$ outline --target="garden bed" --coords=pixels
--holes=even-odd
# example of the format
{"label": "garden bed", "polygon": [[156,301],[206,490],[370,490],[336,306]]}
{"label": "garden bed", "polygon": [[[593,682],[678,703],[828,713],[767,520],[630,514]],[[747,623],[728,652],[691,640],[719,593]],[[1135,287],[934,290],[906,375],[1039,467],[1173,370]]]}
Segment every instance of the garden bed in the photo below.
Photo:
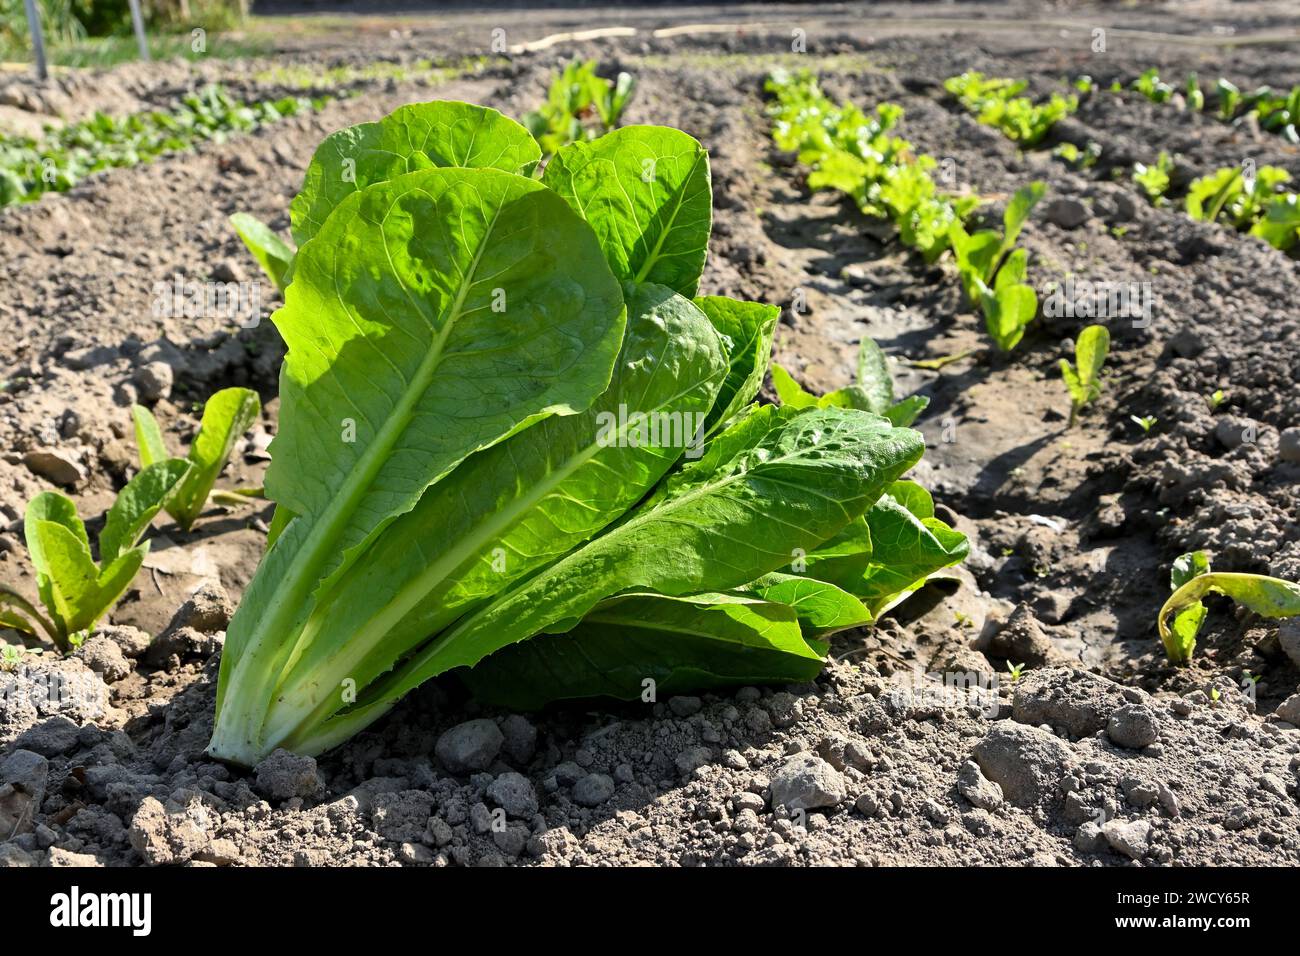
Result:
{"label": "garden bed", "polygon": [[[223,632],[265,549],[269,504],[210,509],[189,532],[159,518],[151,557],[100,635],[69,661],[31,655],[0,677],[0,773],[16,787],[0,800],[16,835],[0,845],[0,863],[367,865],[724,864],[1297,864],[1300,638],[1294,622],[1266,622],[1215,601],[1190,667],[1167,664],[1155,628],[1176,556],[1204,548],[1218,568],[1300,579],[1296,428],[1300,423],[1300,280],[1294,259],[1253,237],[1186,217],[1179,203],[1157,208],[1112,167],[1176,151],[1190,176],[1247,157],[1300,174],[1300,151],[1281,140],[1125,94],[1092,98],[1039,149],[1022,150],[945,96],[941,81],[965,70],[1027,78],[1041,95],[1081,72],[1104,74],[1085,54],[1001,37],[869,36],[855,29],[807,57],[828,91],[868,109],[888,99],[906,110],[898,131],[924,153],[952,160],[957,184],[1002,204],[1030,179],[1048,187],[1021,237],[1034,287],[1065,278],[1148,283],[1155,300],[1149,325],[1115,320],[1104,391],[1073,429],[1057,363],[1088,319],[1039,317],[1013,354],[996,352],[945,262],[928,266],[849,201],[804,187],[804,168],[772,143],[763,84],[785,32],[613,41],[524,55],[446,77],[391,77],[242,137],[93,176],[69,191],[0,212],[0,256],[9,271],[1,298],[0,581],[35,596],[20,528],[25,502],[50,486],[69,492],[92,529],[136,465],[129,405],[146,399],[178,448],[197,426],[196,405],[227,385],[258,390],[264,409],[221,480],[226,487],[260,485],[278,419],[277,376],[284,349],[271,323],[157,313],[155,283],[183,279],[255,282],[258,270],[225,219],[246,210],[287,234],[287,206],[321,137],[418,99],[462,99],[518,116],[541,103],[550,74],[575,52],[636,75],[638,91],[623,121],[678,127],[710,150],[715,223],[700,292],[782,305],[774,359],[816,394],[851,384],[859,339],[869,335],[891,356],[900,393],[930,397],[918,426],[928,446],[916,476],[971,545],[966,562],[870,627],[836,635],[825,672],[809,684],[675,697],[655,703],[558,705],[530,715],[481,706],[450,680],[428,683],[372,728],[317,760],[278,753],[248,772],[206,757]],[[1234,50],[1154,44],[1106,54],[1113,75],[1135,76],[1150,65],[1283,87],[1299,82],[1287,49]],[[1000,673],[997,698],[981,702],[922,675]],[[1063,139],[1103,145],[1098,166],[1076,170],[1052,154]],[[60,707],[31,694],[58,678],[74,691]],[[969,353],[937,370],[912,364]],[[392,52],[376,37],[366,54]]]}

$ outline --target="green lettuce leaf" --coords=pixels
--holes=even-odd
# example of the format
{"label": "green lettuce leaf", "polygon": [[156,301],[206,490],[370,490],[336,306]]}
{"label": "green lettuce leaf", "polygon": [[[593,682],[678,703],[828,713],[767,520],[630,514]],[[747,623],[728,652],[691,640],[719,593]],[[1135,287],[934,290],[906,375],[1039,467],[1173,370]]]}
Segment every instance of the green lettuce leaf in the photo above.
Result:
{"label": "green lettuce leaf", "polygon": [[766,600],[785,605],[794,610],[806,637],[820,637],[838,631],[871,623],[873,616],[857,597],[829,582],[799,575],[774,572],[760,578],[744,588]]}
{"label": "green lettuce leaf", "polygon": [[406,692],[431,677],[458,667],[473,666],[493,652],[542,632],[562,632],[572,627],[603,600],[629,590],[648,590],[669,596],[685,596],[709,587],[724,590],[740,587],[789,563],[795,551],[813,548],[868,508],[880,492],[920,459],[924,443],[917,432],[893,428],[877,417],[839,409],[796,410],[765,405],[715,438],[702,457],[669,476],[646,502],[611,529],[459,621],[361,698],[355,711],[340,719],[338,729],[326,727],[314,741],[294,741],[311,752],[376,717]]}
{"label": "green lettuce leaf", "polygon": [[[548,419],[469,459],[423,496],[416,508],[386,529],[368,553],[369,560],[345,576],[304,628],[303,651],[282,682],[267,730],[268,745],[302,725],[309,727],[343,705],[336,690],[345,678],[365,686],[423,641],[514,582],[564,555],[631,508],[684,453],[689,454],[726,372],[720,340],[705,316],[688,300],[661,286],[645,285],[627,299],[633,316],[610,385],[592,407],[582,414]],[[663,423],[647,444],[634,416]]]}
{"label": "green lettuce leaf", "polygon": [[332,211],[349,196],[374,184],[388,181],[406,173],[441,167],[489,168],[528,175],[541,157],[540,148],[524,127],[493,109],[455,101],[435,101],[405,105],[378,121],[360,124],[331,134],[318,146],[306,171],[303,186],[290,205],[292,235],[299,248],[319,231]]}
{"label": "green lettuce leaf", "polygon": [[185,476],[168,505],[168,511],[182,527],[188,530],[204,508],[213,486],[225,466],[236,441],[247,432],[260,414],[261,404],[256,393],[247,388],[233,387],[215,392],[205,403],[199,430],[187,455],[193,466]]}
{"label": "green lettuce leaf", "polygon": [[594,228],[614,275],[625,281],[659,283],[689,297],[694,296],[704,264],[713,216],[708,154],[691,136],[674,129],[649,126],[628,126],[589,142],[574,142],[560,149],[547,165],[541,181],[564,199]]}
{"label": "green lettuce leaf", "polygon": [[550,414],[571,414],[587,409],[609,381],[626,323],[621,292],[589,227],[558,197],[535,181],[493,169],[434,169],[405,174],[348,196],[298,254],[284,306],[272,317],[288,347],[280,382],[281,415],[265,483],[268,498],[295,514],[269,551],[231,623],[223,657],[223,687],[240,684],[239,707],[228,707],[220,693],[212,753],[245,759],[293,643],[287,638],[305,622],[314,592],[327,590],[378,534],[469,455],[495,444]]}
{"label": "green lettuce leaf", "polygon": [[262,221],[248,213],[238,212],[229,217],[230,223],[262,269],[281,293],[287,284],[287,277],[294,255],[294,250]]}
{"label": "green lettuce leaf", "polygon": [[823,656],[803,639],[794,609],[783,604],[728,594],[705,594],[674,597],[636,592],[602,602],[572,630],[562,634],[544,634],[503,649],[459,675],[476,697],[485,702],[518,709],[537,709],[555,700],[588,698],[639,699],[651,688],[657,700],[674,694],[739,685],[801,682],[813,679],[824,664]]}
{"label": "green lettuce leaf", "polygon": [[170,503],[192,466],[185,459],[171,458],[146,466],[131,479],[118,495],[107,515],[105,525],[99,536],[100,561],[108,565],[124,552],[133,548],[158,512]]}
{"label": "green lettuce leaf", "polygon": [[1204,551],[1181,555],[1175,563],[1171,576],[1174,591],[1159,612],[1157,621],[1159,633],[1170,661],[1177,664],[1189,663],[1194,652],[1197,634],[1207,614],[1202,598],[1209,594],[1226,595],[1255,613],[1267,618],[1300,617],[1300,584],[1264,575],[1229,572],[1212,572]]}
{"label": "green lettuce leaf", "polygon": [[709,432],[727,424],[751,404],[758,395],[770,361],[774,334],[780,311],[777,307],[716,296],[703,296],[694,300],[721,336],[727,352],[729,368],[705,427]]}
{"label": "green lettuce leaf", "polygon": [[168,454],[161,430],[155,418],[147,408],[139,405],[132,405],[132,413],[136,440],[142,468],[168,459]]}
{"label": "green lettuce leaf", "polygon": [[871,560],[859,584],[852,591],[876,617],[917,589],[935,572],[958,563],[969,553],[969,544],[965,536],[935,517],[932,498],[926,490],[913,481],[895,482],[867,512],[866,519],[872,542]]}
{"label": "green lettuce leaf", "polygon": [[66,639],[90,629],[125,591],[139,569],[148,551],[148,543],[123,552],[107,562],[102,570],[93,560],[84,526],[69,499],[54,492],[43,492],[29,503],[24,522],[26,542],[37,577],[38,592],[57,631]]}
{"label": "green lettuce leaf", "polygon": [[894,402],[894,386],[886,355],[872,339],[864,336],[860,344],[857,366],[858,384],[865,392],[871,407],[868,409],[882,415]]}

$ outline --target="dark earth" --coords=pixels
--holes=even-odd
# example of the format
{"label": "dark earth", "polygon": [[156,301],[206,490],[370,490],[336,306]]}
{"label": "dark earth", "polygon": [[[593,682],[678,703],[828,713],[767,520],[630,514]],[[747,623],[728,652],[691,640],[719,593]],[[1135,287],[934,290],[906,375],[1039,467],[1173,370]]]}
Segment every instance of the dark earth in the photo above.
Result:
{"label": "dark earth", "polygon": [[[1132,93],[1095,95],[1031,152],[980,125],[942,91],[942,80],[965,70],[1028,78],[1035,94],[1088,72],[1104,87],[1153,67],[1244,87],[1300,84],[1299,15],[1283,3],[1163,5],[1160,8],[852,5],[617,10],[549,8],[529,16],[466,12],[427,25],[286,37],[273,59],[127,66],[59,76],[47,87],[15,73],[0,74],[0,125],[163,107],[208,81],[257,100],[301,91],[289,76],[322,76],[310,91],[348,94],[318,111],[224,143],[101,174],[63,194],[0,212],[0,580],[34,597],[21,514],[34,493],[57,487],[75,499],[92,532],[137,464],[129,408],[135,400],[150,405],[176,450],[193,436],[196,410],[214,389],[247,384],[261,392],[265,411],[221,480],[224,487],[259,485],[276,425],[276,375],[284,350],[270,321],[155,316],[154,284],[174,278],[256,282],[258,271],[225,219],[247,210],[288,234],[288,206],[315,145],[331,130],[378,117],[405,102],[460,98],[513,115],[541,102],[550,74],[574,53],[640,81],[626,121],[684,128],[711,151],[716,223],[702,290],[783,306],[775,358],[812,391],[849,383],[858,340],[877,340],[893,360],[901,392],[920,391],[932,400],[918,425],[930,445],[916,476],[971,541],[971,557],[869,629],[840,634],[816,682],[645,704],[568,706],[521,715],[480,707],[452,680],[429,683],[375,727],[317,761],[280,752],[249,772],[204,757],[225,622],[262,554],[270,505],[210,509],[190,532],[156,521],[152,557],[124,601],[72,659],[34,649],[0,675],[0,865],[1300,865],[1300,623],[1266,622],[1216,598],[1190,668],[1167,665],[1155,630],[1171,564],[1182,551],[1207,550],[1216,568],[1300,579],[1300,276],[1294,259],[1248,236],[1150,205],[1128,176],[1133,163],[1175,158],[1175,185],[1250,157],[1300,176],[1300,149],[1247,124],[1227,125]],[[809,66],[832,94],[870,109],[886,99],[906,110],[900,133],[920,150],[950,161],[955,185],[994,199],[986,214],[997,223],[1009,194],[1035,178],[1049,185],[1021,243],[1030,251],[1030,281],[1040,289],[1066,278],[1150,284],[1151,321],[1116,316],[1103,397],[1067,429],[1069,402],[1056,363],[1088,319],[1041,317],[1010,357],[993,354],[983,327],[962,303],[951,264],[927,266],[897,243],[891,230],[830,193],[809,194],[795,159],[773,147],[765,114],[763,78],[775,66]],[[521,41],[606,25],[632,26],[636,34],[487,56],[491,29],[502,24]],[[323,71],[382,62],[410,69],[326,89]],[[1099,143],[1098,164],[1078,171],[1053,155],[1060,142]],[[994,672],[1000,678],[992,699],[944,684],[943,675]],[[1092,53],[1093,28],[1109,30],[1106,53]],[[910,363],[969,353],[935,371]],[[807,53],[791,53],[792,30],[806,31]],[[266,288],[260,318],[279,300]]]}

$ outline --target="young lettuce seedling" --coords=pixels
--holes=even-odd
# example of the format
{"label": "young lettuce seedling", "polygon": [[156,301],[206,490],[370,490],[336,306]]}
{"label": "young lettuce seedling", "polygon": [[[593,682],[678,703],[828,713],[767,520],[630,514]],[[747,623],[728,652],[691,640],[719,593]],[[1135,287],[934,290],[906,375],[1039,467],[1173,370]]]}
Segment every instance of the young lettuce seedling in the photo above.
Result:
{"label": "young lettuce seedling", "polygon": [[1171,573],[1172,594],[1161,609],[1158,618],[1158,630],[1169,660],[1176,665],[1189,663],[1193,654],[1197,636],[1208,612],[1201,599],[1211,593],[1226,595],[1267,619],[1300,616],[1300,584],[1264,575],[1212,571],[1205,551],[1185,553],[1175,561]]}
{"label": "young lettuce seedling", "polygon": [[1149,415],[1140,417],[1131,415],[1129,419],[1143,429],[1144,433],[1149,433],[1151,429],[1158,421],[1157,417]]}
{"label": "young lettuce seedling", "polygon": [[1186,212],[1195,219],[1212,222],[1226,218],[1227,224],[1238,230],[1247,230],[1279,248],[1286,248],[1294,243],[1300,220],[1297,215],[1297,199],[1295,193],[1282,193],[1281,189],[1291,178],[1289,173],[1279,167],[1264,165],[1257,168],[1253,180],[1247,177],[1242,167],[1225,167],[1192,182],[1185,200]]}
{"label": "young lettuce seedling", "polygon": [[1231,121],[1235,116],[1242,102],[1242,96],[1239,88],[1225,78],[1219,78],[1216,85],[1219,103],[1219,118],[1224,121]]}
{"label": "young lettuce seedling", "polygon": [[[6,643],[0,646],[0,671],[7,672],[12,672],[21,664],[28,651],[25,646]],[[0,616],[0,621],[4,620]]]}
{"label": "young lettuce seedling", "polygon": [[852,198],[865,214],[894,222],[903,244],[918,251],[928,263],[936,261],[948,247],[949,226],[963,222],[979,204],[978,196],[941,194],[930,172],[940,164],[932,156],[918,155],[910,143],[888,132],[902,119],[903,108],[891,103],[881,103],[870,117],[852,104],[837,105],[824,95],[811,71],[776,70],[767,79],[765,89],[776,98],[771,107],[774,140],[782,150],[797,152],[800,161],[811,168],[807,181],[811,189],[835,189]]}
{"label": "young lettuce seedling", "polygon": [[1060,359],[1059,366],[1071,397],[1070,428],[1075,426],[1079,412],[1089,403],[1100,396],[1102,389],[1100,374],[1109,350],[1110,338],[1107,328],[1100,325],[1092,325],[1081,331],[1074,344],[1075,364],[1064,358]]}
{"label": "young lettuce seedling", "polygon": [[541,147],[544,156],[551,156],[570,143],[593,138],[599,133],[584,126],[583,118],[594,110],[605,134],[616,128],[634,93],[637,82],[629,73],[621,72],[613,82],[598,76],[596,60],[582,62],[575,58],[551,82],[546,100],[539,109],[525,114],[522,121]]}
{"label": "young lettuce seedling", "polygon": [[295,250],[264,223],[248,213],[238,212],[230,217],[231,225],[277,290],[283,293],[291,272]]}
{"label": "young lettuce seedling", "polygon": [[1154,206],[1165,205],[1165,195],[1170,185],[1170,176],[1173,166],[1172,160],[1167,152],[1162,150],[1159,154],[1155,166],[1148,166],[1142,163],[1135,164],[1132,178],[1143,190]]}
{"label": "young lettuce seedling", "polygon": [[[185,530],[189,530],[206,505],[216,480],[225,466],[235,443],[252,425],[262,410],[257,393],[245,388],[233,387],[216,392],[208,400],[204,407],[199,431],[189,449],[187,459],[193,466],[165,505],[167,511]],[[168,457],[160,427],[151,412],[143,406],[136,405],[132,407],[137,444],[142,466],[146,467]]]}
{"label": "young lettuce seedling", "polygon": [[1152,102],[1158,104],[1168,102],[1174,93],[1173,87],[1160,79],[1158,68],[1153,67],[1143,72],[1133,83],[1133,88]]}
{"label": "young lettuce seedling", "polygon": [[1036,315],[1038,304],[1037,292],[1024,281],[1027,271],[1027,251],[1013,247],[1030,212],[1045,194],[1046,188],[1042,182],[1034,182],[1016,191],[1004,212],[1004,229],[1001,235],[992,228],[969,233],[958,223],[950,227],[950,241],[967,300],[972,305],[979,305],[984,315],[987,329],[1001,351],[1010,351],[1020,341],[1028,324]]}
{"label": "young lettuce seedling", "polygon": [[1063,96],[1053,92],[1045,103],[1037,104],[1027,97],[1018,96],[1029,84],[1024,80],[1015,81],[1005,78],[986,78],[979,72],[968,72],[944,81],[945,89],[954,96],[970,111],[976,114],[979,122],[999,129],[1010,139],[1027,147],[1037,145],[1059,120],[1077,110],[1079,101],[1076,95]]}
{"label": "young lettuce seedling", "polygon": [[856,384],[830,392],[819,397],[807,392],[780,364],[772,363],[771,372],[774,388],[782,405],[798,408],[816,408],[838,407],[853,408],[888,418],[896,426],[904,427],[912,424],[929,403],[928,396],[914,395],[895,402],[894,384],[885,354],[873,340],[863,336],[859,351]]}
{"label": "young lettuce seedling", "polygon": [[1090,140],[1082,150],[1073,142],[1063,142],[1053,151],[1053,155],[1061,159],[1075,169],[1088,169],[1096,165],[1102,153],[1102,148],[1100,144]]}
{"label": "young lettuce seedling", "polygon": [[146,466],[123,488],[109,512],[98,540],[99,562],[92,556],[88,536],[73,502],[57,492],[42,492],[29,503],[23,523],[26,542],[36,576],[39,597],[46,610],[45,615],[18,593],[0,585],[0,624],[37,636],[41,632],[60,650],[66,653],[81,643],[85,635],[125,592],[147,556],[150,543],[137,544],[158,510],[167,506],[193,467],[183,459],[165,459]]}

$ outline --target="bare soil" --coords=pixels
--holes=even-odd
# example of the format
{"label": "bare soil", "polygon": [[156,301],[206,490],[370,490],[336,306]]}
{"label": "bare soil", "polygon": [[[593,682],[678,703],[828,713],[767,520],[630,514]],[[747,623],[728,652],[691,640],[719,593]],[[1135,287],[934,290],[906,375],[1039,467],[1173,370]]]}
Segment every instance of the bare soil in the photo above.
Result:
{"label": "bare soil", "polygon": [[[702,290],[783,305],[775,358],[815,391],[848,384],[859,339],[869,334],[893,357],[901,388],[931,396],[920,426],[930,446],[917,475],[973,544],[965,569],[923,591],[875,628],[839,636],[826,671],[815,683],[629,706],[569,706],[523,716],[479,707],[451,680],[429,684],[373,729],[317,761],[279,755],[250,774],[205,759],[223,626],[263,551],[269,508],[214,509],[188,533],[159,520],[150,563],[100,636],[69,662],[42,655],[0,678],[0,841],[0,865],[375,865],[768,864],[1294,865],[1300,861],[1300,712],[1299,632],[1214,605],[1193,666],[1169,668],[1154,632],[1173,557],[1205,547],[1218,567],[1300,579],[1299,463],[1283,458],[1281,433],[1300,424],[1300,282],[1295,261],[1261,242],[1146,203],[1125,170],[1168,149],[1182,181],[1248,157],[1300,174],[1300,151],[1276,137],[1128,95],[1096,95],[1042,147],[1025,153],[943,97],[942,79],[968,69],[1026,78],[1043,94],[1078,73],[1128,80],[1147,67],[1284,87],[1300,81],[1294,46],[1217,46],[1214,25],[1273,35],[1296,29],[1279,4],[1171,6],[1156,12],[1070,9],[1073,27],[1003,27],[1026,10],[978,4],[958,11],[989,26],[936,28],[933,7],[885,7],[868,27],[859,7],[728,9],[727,17],[777,23],[727,32],[608,40],[491,60],[446,81],[359,83],[350,98],[228,143],[97,176],[66,194],[0,213],[0,380],[0,580],[34,594],[20,528],[25,501],[48,486],[73,494],[92,531],[136,463],[128,407],[145,392],[178,450],[193,436],[196,404],[220,386],[246,384],[263,394],[265,414],[221,481],[230,487],[259,483],[276,421],[276,378],[282,347],[271,323],[155,314],[155,283],[259,278],[225,217],[244,209],[287,233],[287,206],[315,144],[328,132],[423,98],[468,99],[516,115],[540,102],[551,71],[576,51],[640,78],[628,122],[679,126],[704,142],[713,157],[716,226]],[[805,190],[800,168],[770,144],[761,80],[777,61],[822,70],[827,88],[868,108],[888,99],[906,107],[902,133],[924,151],[951,160],[957,185],[1003,199],[1032,178],[1050,189],[1023,234],[1035,286],[1066,277],[1150,283],[1155,303],[1150,324],[1115,318],[1105,394],[1073,430],[1056,363],[1086,319],[1042,318],[1012,357],[991,354],[981,320],[964,308],[950,266],[927,267],[850,204]],[[181,91],[218,78],[248,97],[283,94],[252,79],[268,62],[124,67],[31,101],[78,111],[163,105]],[[433,29],[362,33],[349,41],[287,38],[280,63],[330,65],[465,55],[492,13]],[[923,675],[1001,672],[996,700],[979,700]],[[1051,154],[1057,141],[1102,144],[1098,165],[1076,172]],[[550,9],[525,22],[537,33],[616,19]],[[1089,54],[1089,21],[1117,28],[1107,54]],[[644,28],[690,22],[677,10],[622,19]],[[788,55],[791,23],[811,25],[805,58]],[[1082,222],[1046,208],[1055,199],[1081,203]],[[174,380],[158,397],[149,372],[161,361]],[[936,371],[908,363],[970,352]],[[1129,416],[1159,419],[1146,433]],[[263,320],[277,303],[264,289]]]}

